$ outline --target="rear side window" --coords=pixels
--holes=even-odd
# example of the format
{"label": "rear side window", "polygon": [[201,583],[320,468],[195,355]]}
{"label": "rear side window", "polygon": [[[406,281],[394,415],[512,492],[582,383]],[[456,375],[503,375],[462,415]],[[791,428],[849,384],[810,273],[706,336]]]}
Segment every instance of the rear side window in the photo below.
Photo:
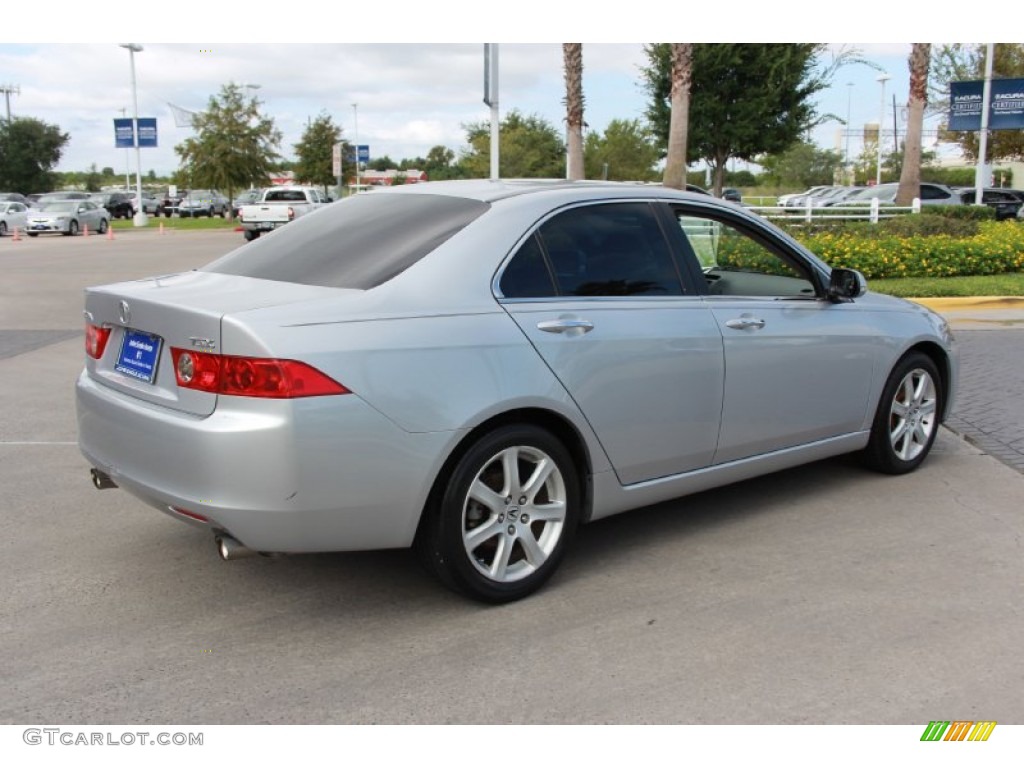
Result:
{"label": "rear side window", "polygon": [[311,285],[367,290],[380,285],[398,275],[453,236],[489,209],[489,204],[476,200],[428,194],[369,194],[358,195],[303,216],[278,233],[251,241],[205,267],[204,271]]}
{"label": "rear side window", "polygon": [[579,207],[560,214],[542,225],[539,234],[549,259],[560,294],[572,296],[682,295],[683,289],[667,244],[651,207],[645,203],[617,203]]}

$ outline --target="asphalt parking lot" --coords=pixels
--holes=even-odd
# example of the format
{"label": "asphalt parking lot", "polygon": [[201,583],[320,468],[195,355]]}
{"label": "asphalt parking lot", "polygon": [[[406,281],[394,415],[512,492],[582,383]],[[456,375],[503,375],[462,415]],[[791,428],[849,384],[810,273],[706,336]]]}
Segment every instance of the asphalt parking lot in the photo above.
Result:
{"label": "asphalt parking lot", "polygon": [[1024,723],[1020,638],[1024,636],[1022,474],[947,430],[920,472],[896,478],[867,473],[848,457],[827,461],[598,522],[581,530],[571,555],[549,586],[527,601],[500,607],[483,607],[446,592],[423,574],[412,555],[403,551],[220,561],[208,534],[168,519],[118,490],[96,492],[76,446],[72,384],[82,365],[81,290],[84,286],[193,268],[243,242],[232,232],[130,232],[106,238],[0,240],[0,501],[5,534],[0,540],[0,575],[7,597],[0,605],[0,723],[840,723],[925,724],[938,718]]}

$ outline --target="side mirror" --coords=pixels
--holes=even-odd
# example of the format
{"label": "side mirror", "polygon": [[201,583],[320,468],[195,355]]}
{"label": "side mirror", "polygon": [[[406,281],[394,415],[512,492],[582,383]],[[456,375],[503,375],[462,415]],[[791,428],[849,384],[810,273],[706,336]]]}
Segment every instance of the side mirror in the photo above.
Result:
{"label": "side mirror", "polygon": [[858,270],[837,268],[832,270],[828,291],[829,300],[838,303],[851,301],[864,295],[867,291],[867,282],[863,275]]}

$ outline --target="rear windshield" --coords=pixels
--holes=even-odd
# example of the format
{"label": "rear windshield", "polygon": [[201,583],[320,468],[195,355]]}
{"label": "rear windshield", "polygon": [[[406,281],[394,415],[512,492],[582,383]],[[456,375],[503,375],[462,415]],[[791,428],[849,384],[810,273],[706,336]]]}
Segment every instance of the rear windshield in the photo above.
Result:
{"label": "rear windshield", "polygon": [[306,215],[287,225],[282,231],[246,244],[204,267],[204,271],[312,285],[366,290],[380,285],[401,273],[457,233],[489,208],[487,203],[468,199],[426,194],[375,194],[371,192],[360,194]]}

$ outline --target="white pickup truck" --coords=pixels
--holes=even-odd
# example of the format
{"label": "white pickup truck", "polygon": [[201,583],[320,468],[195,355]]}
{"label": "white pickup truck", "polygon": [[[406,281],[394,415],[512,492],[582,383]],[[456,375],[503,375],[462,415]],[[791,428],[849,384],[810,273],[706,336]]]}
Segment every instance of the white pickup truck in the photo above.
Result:
{"label": "white pickup truck", "polygon": [[239,210],[238,219],[247,241],[251,241],[265,232],[272,231],[328,203],[330,199],[319,190],[313,187],[295,186],[279,186],[266,189],[258,202],[242,206]]}

